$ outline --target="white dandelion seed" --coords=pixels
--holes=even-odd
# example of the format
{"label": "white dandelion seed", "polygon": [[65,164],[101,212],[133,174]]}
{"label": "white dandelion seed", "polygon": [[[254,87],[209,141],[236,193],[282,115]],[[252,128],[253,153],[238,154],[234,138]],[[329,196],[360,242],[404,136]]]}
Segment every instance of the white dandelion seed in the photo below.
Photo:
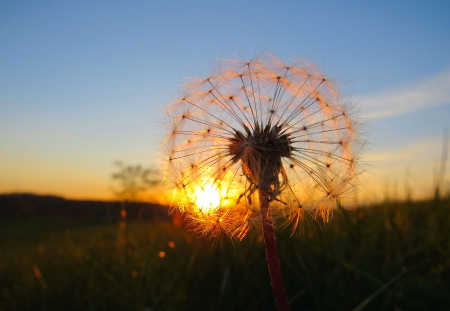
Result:
{"label": "white dandelion seed", "polygon": [[[269,54],[263,54],[253,61],[224,60],[215,74],[203,79],[192,79],[184,86],[183,95],[165,108],[164,112],[169,129],[163,144],[164,179],[173,188],[172,209],[182,212],[191,227],[202,234],[215,237],[223,234],[241,239],[253,228],[260,228],[266,220],[280,227],[294,221],[294,231],[305,212],[328,219],[336,205],[353,184],[356,173],[356,141],[355,122],[350,114],[349,107],[344,104],[334,84],[322,76],[317,69],[308,64],[294,61],[288,65]],[[262,201],[268,201],[266,208]]]}

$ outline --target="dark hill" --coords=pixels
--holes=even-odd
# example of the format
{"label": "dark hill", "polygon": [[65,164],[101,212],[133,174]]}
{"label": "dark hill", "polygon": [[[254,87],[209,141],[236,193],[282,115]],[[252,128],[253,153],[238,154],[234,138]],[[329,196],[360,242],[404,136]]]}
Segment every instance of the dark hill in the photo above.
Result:
{"label": "dark hill", "polygon": [[[0,194],[0,217],[25,218],[73,219],[84,220],[98,220],[112,222],[118,222],[121,218],[121,202],[107,201],[70,200],[55,196],[45,196],[30,194]],[[133,202],[125,204],[128,220],[169,220],[168,211],[167,207],[156,204],[141,202]]]}

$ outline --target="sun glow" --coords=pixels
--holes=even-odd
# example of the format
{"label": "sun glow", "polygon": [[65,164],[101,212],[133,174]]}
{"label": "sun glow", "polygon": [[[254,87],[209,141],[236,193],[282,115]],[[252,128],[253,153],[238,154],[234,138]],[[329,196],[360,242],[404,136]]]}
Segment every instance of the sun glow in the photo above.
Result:
{"label": "sun glow", "polygon": [[195,201],[196,206],[203,212],[207,212],[212,211],[216,209],[220,206],[221,202],[221,197],[218,188],[212,184],[206,184],[206,185],[197,189],[193,194]]}

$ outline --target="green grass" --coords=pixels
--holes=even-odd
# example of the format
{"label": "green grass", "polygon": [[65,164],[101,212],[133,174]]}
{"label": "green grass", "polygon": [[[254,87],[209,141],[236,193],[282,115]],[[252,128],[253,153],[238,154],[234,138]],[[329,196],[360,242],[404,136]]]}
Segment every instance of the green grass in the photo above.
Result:
{"label": "green grass", "polygon": [[[231,243],[226,240],[217,242],[195,238],[183,228],[170,223],[129,223],[125,230],[120,230],[117,224],[47,220],[4,220],[0,221],[0,310],[274,310],[275,306],[267,269],[263,244],[255,235],[246,237],[242,242]],[[290,229],[277,232],[279,255],[292,310],[352,310],[382,287],[381,292],[368,302],[363,310],[450,310],[450,205],[448,200],[439,202],[393,203],[352,211],[336,212],[333,219],[326,225],[311,220],[303,223],[303,232],[290,237]],[[172,249],[169,245],[170,240],[176,245]],[[159,252],[166,252],[162,259]]]}

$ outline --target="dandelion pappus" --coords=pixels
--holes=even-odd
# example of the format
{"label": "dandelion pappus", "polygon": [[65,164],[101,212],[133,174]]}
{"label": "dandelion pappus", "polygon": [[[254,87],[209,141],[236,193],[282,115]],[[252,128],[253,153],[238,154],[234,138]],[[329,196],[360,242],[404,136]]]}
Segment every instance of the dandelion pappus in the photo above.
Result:
{"label": "dandelion pappus", "polygon": [[[164,108],[168,127],[166,140],[162,143],[165,167],[165,180],[173,190],[172,209],[184,213],[188,223],[193,230],[205,235],[217,236],[223,233],[240,239],[253,228],[262,228],[260,200],[281,204],[270,204],[271,217],[277,225],[283,226],[293,221],[296,228],[300,218],[307,214],[318,215],[327,219],[335,208],[336,204],[353,185],[352,181],[357,177],[358,150],[355,123],[350,107],[342,101],[332,81],[323,77],[311,64],[293,60],[292,64],[287,65],[269,54],[264,54],[251,61],[223,60],[217,70],[207,78],[193,78],[188,81],[180,97]],[[221,200],[211,200],[210,209],[199,208],[198,189],[216,188]]]}
{"label": "dandelion pappus", "polygon": [[[295,61],[288,66],[268,53],[252,61],[225,60],[215,73],[206,79],[193,79],[186,87],[184,96],[167,107],[169,129],[167,139],[164,143],[166,158],[165,180],[172,183],[174,196],[172,208],[184,213],[189,226],[195,231],[215,238],[224,233],[229,237],[241,240],[253,227],[262,230],[270,277],[278,310],[289,310],[289,302],[286,295],[277,252],[274,230],[293,221],[293,233],[303,216],[310,213],[327,220],[355,177],[354,121],[349,115],[332,83],[326,79],[312,66]],[[252,197],[258,198],[252,206]],[[284,204],[271,204],[274,200]],[[246,203],[239,203],[246,196]]]}

